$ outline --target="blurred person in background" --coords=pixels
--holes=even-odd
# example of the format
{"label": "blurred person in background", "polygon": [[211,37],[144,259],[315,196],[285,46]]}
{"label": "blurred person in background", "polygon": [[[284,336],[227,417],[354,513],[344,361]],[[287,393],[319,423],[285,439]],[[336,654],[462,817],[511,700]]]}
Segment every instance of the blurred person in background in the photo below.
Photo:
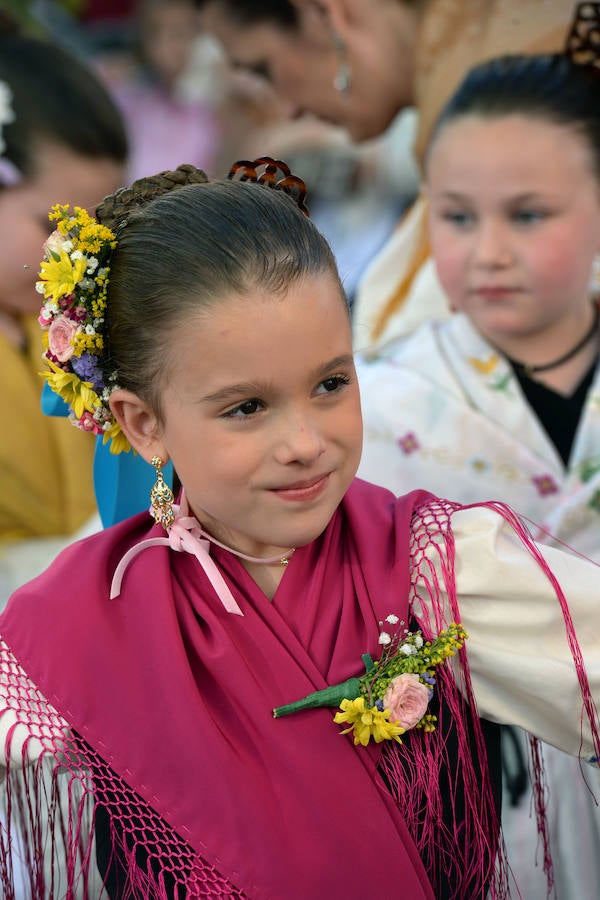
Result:
{"label": "blurred person in background", "polygon": [[[234,65],[245,68],[266,79],[292,106],[293,115],[308,113],[347,129],[354,141],[368,140],[382,134],[402,109],[415,106],[419,117],[414,149],[420,162],[434,119],[467,70],[478,61],[509,52],[540,52],[561,49],[575,4],[569,0],[353,0],[269,0],[258,5],[250,0],[195,0],[203,11],[205,27],[220,39]],[[357,348],[373,345],[409,331],[423,319],[447,314],[447,302],[432,267],[426,233],[425,202],[419,197],[361,281],[354,308],[354,338]]]}
{"label": "blurred person in background", "polygon": [[195,90],[193,80],[190,76],[203,52],[211,51],[201,39],[199,15],[193,0],[140,0],[135,8],[135,15],[132,21],[135,38],[135,49],[129,69],[117,77],[105,63],[104,71],[109,88],[124,117],[130,142],[130,155],[126,179],[130,181],[162,169],[169,169],[184,161],[213,172],[220,138],[220,126],[211,95],[206,92]]}

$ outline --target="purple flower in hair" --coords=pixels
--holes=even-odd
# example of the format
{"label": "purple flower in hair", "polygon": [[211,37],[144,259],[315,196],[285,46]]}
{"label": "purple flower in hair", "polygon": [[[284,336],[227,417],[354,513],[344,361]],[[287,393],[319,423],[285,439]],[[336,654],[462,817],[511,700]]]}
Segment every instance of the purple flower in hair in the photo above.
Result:
{"label": "purple flower in hair", "polygon": [[70,361],[71,367],[73,370],[81,379],[92,383],[96,392],[103,390],[105,385],[104,384],[102,372],[98,364],[98,357],[90,353],[84,352],[79,357],[73,356]]}

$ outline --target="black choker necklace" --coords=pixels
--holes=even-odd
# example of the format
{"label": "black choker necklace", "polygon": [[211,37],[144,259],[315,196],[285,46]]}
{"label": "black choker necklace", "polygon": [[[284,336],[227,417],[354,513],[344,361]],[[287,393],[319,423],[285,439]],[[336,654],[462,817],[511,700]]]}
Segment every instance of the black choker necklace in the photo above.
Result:
{"label": "black choker necklace", "polygon": [[592,325],[581,340],[569,351],[558,359],[546,364],[538,365],[530,365],[508,358],[514,368],[518,370],[528,377],[540,372],[548,371],[561,365],[573,358],[587,345],[597,332],[600,321],[600,306],[594,304],[594,317]]}

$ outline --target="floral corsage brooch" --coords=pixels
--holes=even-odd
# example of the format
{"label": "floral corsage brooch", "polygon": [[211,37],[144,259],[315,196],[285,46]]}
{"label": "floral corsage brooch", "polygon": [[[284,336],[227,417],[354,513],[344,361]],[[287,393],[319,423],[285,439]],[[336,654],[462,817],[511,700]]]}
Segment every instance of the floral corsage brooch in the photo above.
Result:
{"label": "floral corsage brooch", "polygon": [[432,641],[426,641],[420,631],[411,632],[403,627],[393,635],[385,630],[386,624],[405,626],[394,614],[382,621],[379,642],[383,648],[380,660],[374,662],[369,654],[362,655],[366,674],[313,693],[300,700],[275,708],[272,715],[277,718],[302,710],[320,707],[341,707],[334,717],[334,723],[348,725],[341,734],[353,733],[354,744],[366,746],[372,738],[377,744],[387,739],[402,743],[400,735],[415,727],[429,732],[435,729],[436,716],[427,712],[435,687],[435,668],[462,648],[467,635],[461,624],[453,623]]}

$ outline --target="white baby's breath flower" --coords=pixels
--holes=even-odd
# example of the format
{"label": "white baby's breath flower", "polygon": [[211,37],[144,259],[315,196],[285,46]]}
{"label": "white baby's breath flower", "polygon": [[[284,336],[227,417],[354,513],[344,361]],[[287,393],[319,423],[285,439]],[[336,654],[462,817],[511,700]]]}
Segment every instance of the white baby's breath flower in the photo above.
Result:
{"label": "white baby's breath flower", "polygon": [[399,650],[403,655],[408,656],[415,655],[417,652],[417,648],[410,644],[406,643],[400,646]]}
{"label": "white baby's breath flower", "polygon": [[388,633],[384,631],[385,632],[381,632],[379,636],[378,643],[385,646],[391,643],[391,637]]}
{"label": "white baby's breath flower", "polygon": [[421,635],[418,634],[414,636],[414,644],[417,649],[421,649],[423,646],[423,639]]}
{"label": "white baby's breath flower", "polygon": [[38,293],[43,295],[45,292],[45,284],[43,281],[39,281],[35,283],[35,288]]}
{"label": "white baby's breath flower", "polygon": [[87,278],[83,278],[79,283],[79,287],[85,290],[90,290],[90,291],[95,289],[95,284],[93,279]]}
{"label": "white baby's breath flower", "polygon": [[94,328],[92,324],[88,324],[85,326],[85,330],[86,334],[90,335],[94,335],[96,333]]}
{"label": "white baby's breath flower", "polygon": [[73,244],[72,240],[68,239],[63,242],[62,247],[62,248],[65,252],[70,254],[73,249]]}
{"label": "white baby's breath flower", "polygon": [[399,621],[399,617],[393,614],[391,614],[386,617],[385,621],[393,625],[397,624]]}
{"label": "white baby's breath flower", "polygon": [[98,259],[92,256],[88,258],[87,274],[93,274],[98,266]]}
{"label": "white baby's breath flower", "polygon": [[77,249],[70,253],[70,257],[72,261],[75,261],[84,257],[84,255],[81,250]]}

